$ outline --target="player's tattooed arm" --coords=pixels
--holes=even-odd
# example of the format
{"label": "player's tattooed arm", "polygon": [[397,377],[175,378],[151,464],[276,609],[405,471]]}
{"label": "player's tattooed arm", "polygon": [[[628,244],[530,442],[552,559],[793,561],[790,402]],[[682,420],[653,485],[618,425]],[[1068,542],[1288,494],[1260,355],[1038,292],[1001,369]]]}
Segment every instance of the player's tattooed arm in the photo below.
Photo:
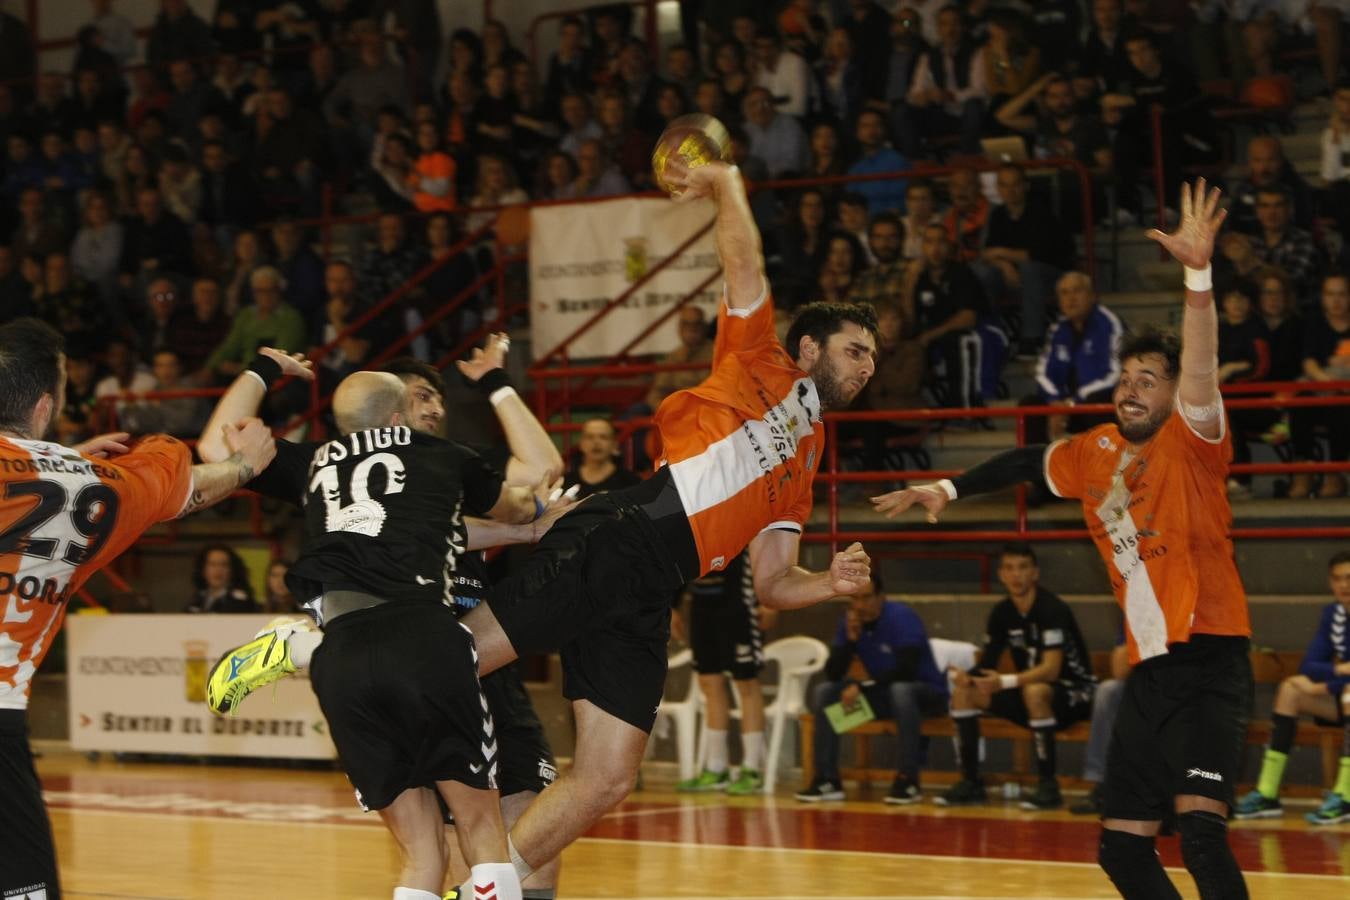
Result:
{"label": "player's tattooed arm", "polygon": [[267,466],[275,455],[275,442],[269,429],[257,418],[243,420],[236,425],[223,425],[224,441],[231,452],[227,458],[218,462],[196,464],[192,469],[192,487],[187,501],[179,514],[180,518],[216,503],[254,478],[256,473]]}

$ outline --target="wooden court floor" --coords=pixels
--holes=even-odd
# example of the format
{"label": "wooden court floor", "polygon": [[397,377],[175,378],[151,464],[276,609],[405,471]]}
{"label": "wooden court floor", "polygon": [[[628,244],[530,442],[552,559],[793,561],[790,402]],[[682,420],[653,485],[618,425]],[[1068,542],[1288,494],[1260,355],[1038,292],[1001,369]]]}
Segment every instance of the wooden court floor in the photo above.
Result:
{"label": "wooden court floor", "polygon": [[[869,900],[912,898],[1109,898],[1116,895],[1095,865],[1096,824],[1064,813],[1025,813],[1001,802],[979,810],[945,810],[928,802],[899,809],[868,801],[809,806],[793,802],[788,788],[774,798],[689,797],[672,793],[658,773],[565,853],[560,895],[571,900],[610,898],[727,898]],[[38,761],[60,853],[65,894],[71,898],[388,898],[398,871],[397,851],[376,816],[361,813],[344,778],[336,772],[87,760],[78,754],[48,752]],[[1282,819],[1234,825],[1234,844],[1255,898],[1343,899],[1350,895],[1350,828],[1309,829],[1298,810]],[[1185,897],[1196,895],[1181,865],[1174,841],[1162,841],[1162,853]]]}

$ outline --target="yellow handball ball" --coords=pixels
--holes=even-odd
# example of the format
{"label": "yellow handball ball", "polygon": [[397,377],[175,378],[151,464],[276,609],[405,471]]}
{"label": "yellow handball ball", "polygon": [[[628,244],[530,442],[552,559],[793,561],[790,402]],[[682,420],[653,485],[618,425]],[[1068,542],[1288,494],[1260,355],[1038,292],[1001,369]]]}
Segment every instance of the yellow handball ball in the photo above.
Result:
{"label": "yellow handball ball", "polygon": [[670,122],[657,141],[652,154],[652,167],[656,182],[663,190],[673,195],[679,190],[665,179],[667,165],[672,156],[681,159],[686,167],[693,168],[714,161],[730,161],[730,136],[725,126],[717,118],[703,114],[691,114],[678,117]]}

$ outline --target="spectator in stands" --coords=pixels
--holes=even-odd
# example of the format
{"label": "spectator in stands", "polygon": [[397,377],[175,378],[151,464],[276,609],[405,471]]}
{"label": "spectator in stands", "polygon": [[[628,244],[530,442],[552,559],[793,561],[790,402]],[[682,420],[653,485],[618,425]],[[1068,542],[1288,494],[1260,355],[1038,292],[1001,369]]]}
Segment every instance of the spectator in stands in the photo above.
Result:
{"label": "spectator in stands", "polygon": [[604,418],[592,418],[583,423],[579,436],[577,448],[573,455],[574,462],[564,480],[570,486],[579,486],[577,497],[583,499],[593,494],[620,489],[637,484],[640,480],[638,476],[624,467],[619,458],[619,449],[616,430],[609,420]]}
{"label": "spectator in stands", "polygon": [[67,382],[63,414],[81,422],[86,422],[94,415],[96,407],[95,389],[101,379],[94,351],[94,342],[85,336],[68,341],[66,358]]}
{"label": "spectator in stands", "polygon": [[[810,133],[809,144],[810,159],[803,174],[807,177],[820,178],[844,175],[848,166],[843,155],[839,130],[833,122],[821,121],[813,126]],[[837,187],[825,188],[832,193],[838,191]]]}
{"label": "spectator in stands", "polygon": [[219,50],[224,53],[235,54],[259,49],[261,45],[261,36],[254,27],[252,12],[253,0],[218,0],[214,17],[211,23],[211,33]]}
{"label": "spectator in stands", "polygon": [[224,143],[218,140],[206,140],[202,146],[202,200],[198,220],[213,228],[218,240],[229,241],[234,229],[251,227],[256,217],[256,191],[248,170],[230,157]]}
{"label": "spectator in stands", "polygon": [[664,131],[665,127],[687,111],[683,93],[677,85],[665,83],[658,90],[656,102],[657,116],[660,122],[660,127],[656,131]]}
{"label": "spectator in stands", "polygon": [[715,69],[724,97],[724,105],[736,115],[740,115],[749,90],[754,84],[746,68],[745,49],[737,41],[729,40],[717,46],[714,57]]}
{"label": "spectator in stands", "polygon": [[569,199],[573,196],[574,186],[579,173],[576,161],[570,154],[560,150],[555,150],[547,155],[541,164],[537,174],[536,185],[533,195],[536,200],[550,200]]}
{"label": "spectator in stands", "polygon": [[561,101],[567,94],[583,95],[591,88],[588,55],[585,45],[584,26],[580,18],[569,15],[560,20],[557,49],[549,57],[545,82],[545,100],[547,107],[556,114],[561,112]]}
{"label": "spectator in stands", "polygon": [[517,107],[514,98],[510,92],[509,73],[506,67],[498,65],[488,67],[485,76],[483,93],[475,109],[476,133],[472,141],[478,149],[511,159],[515,159],[515,149],[512,138]]}
{"label": "spectator in stands", "polygon": [[849,31],[842,27],[836,27],[829,34],[825,42],[824,53],[814,66],[815,96],[819,98],[819,113],[835,121],[845,122],[853,120],[862,105],[862,69],[854,53]]}
{"label": "spectator in stands", "polygon": [[[926,368],[924,350],[914,338],[905,338],[905,321],[898,302],[877,304],[878,336],[876,369],[851,409],[882,411],[923,407],[922,393]],[[886,421],[842,422],[839,429],[841,441],[854,436],[862,438],[863,448],[861,461],[864,472],[904,468],[903,461],[890,457],[887,452],[887,441],[893,437],[912,437],[916,431],[915,425]],[[865,485],[871,491],[876,485]]]}
{"label": "spectator in stands", "polygon": [[1041,51],[1027,39],[1025,19],[1016,11],[994,8],[988,16],[988,40],[984,49],[985,78],[991,107],[1000,106],[1009,99],[1020,94],[1039,77],[1042,68]]}
{"label": "spectator in stands", "polygon": [[[1040,571],[1034,551],[1028,543],[1006,545],[1000,556],[999,578],[1008,594],[990,612],[980,659],[970,673],[953,670],[951,713],[957,727],[962,779],[937,800],[941,805],[962,805],[984,802],[986,793],[979,775],[979,716],[985,712],[1030,728],[1034,737],[1039,784],[1035,793],[1021,803],[1022,809],[1045,810],[1061,807],[1062,801],[1057,779],[1055,732],[1090,717],[1096,680],[1086,646],[1070,606],[1052,592],[1039,586]],[[1010,654],[1014,671],[1001,674],[997,669],[1005,650]]]}
{"label": "spectator in stands", "polygon": [[33,294],[35,306],[38,316],[66,335],[85,334],[98,339],[103,339],[114,325],[120,328],[126,324],[120,306],[103,303],[93,288],[79,279],[72,278],[68,257],[64,251],[53,251],[39,264],[34,259],[36,288]]}
{"label": "spectator in stands", "polygon": [[1264,263],[1281,268],[1291,279],[1301,306],[1313,306],[1322,265],[1320,254],[1310,233],[1291,224],[1291,198],[1283,188],[1275,184],[1257,189],[1256,200],[1256,212],[1260,227],[1255,244],[1256,253]]}
{"label": "spectator in stands", "polygon": [[262,607],[263,612],[280,615],[299,613],[303,611],[286,583],[286,576],[292,563],[284,559],[274,559],[270,564],[267,571],[266,592]]}
{"label": "spectator in stands", "polygon": [[[438,69],[444,35],[438,5],[434,0],[380,0],[375,5],[372,16],[377,22],[384,23],[387,30],[399,42],[391,45],[391,49],[402,58],[404,64],[411,72],[417,94],[425,94],[429,87],[431,74]],[[484,24],[484,34],[489,33],[488,23]]]}
{"label": "spectator in stands", "polygon": [[1101,816],[1104,810],[1104,798],[1101,786],[1104,781],[1109,747],[1124,686],[1131,667],[1128,649],[1122,637],[1121,641],[1110,653],[1110,678],[1098,684],[1093,695],[1089,739],[1084,758],[1082,780],[1092,785],[1086,798],[1069,808],[1073,814]]}
{"label": "spectator in stands", "polygon": [[915,336],[931,364],[929,383],[942,406],[979,406],[979,380],[969,342],[965,341],[977,324],[979,313],[986,305],[979,283],[968,266],[952,258],[952,246],[942,225],[931,225],[924,232],[923,255],[908,269],[902,306],[908,336]]}
{"label": "spectator in stands", "polygon": [[1129,77],[1130,67],[1124,40],[1136,24],[1125,15],[1121,0],[1093,0],[1091,7],[1092,25],[1082,50],[1077,54],[1079,69],[1074,78],[1090,83],[1086,90],[1075,91],[1081,96],[1085,93],[1089,96],[1099,90],[1112,91]]}
{"label": "spectator in stands", "polygon": [[1311,825],[1329,825],[1350,821],[1350,626],[1350,552],[1341,551],[1329,559],[1329,583],[1334,599],[1322,609],[1320,619],[1296,675],[1288,676],[1279,683],[1271,719],[1271,737],[1264,756],[1256,788],[1239,800],[1233,811],[1235,818],[1279,817],[1283,813],[1279,792],[1288,757],[1292,750],[1300,716],[1306,715],[1323,724],[1339,724],[1345,731],[1337,779],[1318,810],[1305,815]]}
{"label": "spectator in stands", "polygon": [[902,257],[907,260],[917,260],[922,253],[923,233],[928,225],[938,223],[936,194],[932,182],[922,178],[916,178],[908,181],[906,188],[905,214],[901,218],[903,236]]}
{"label": "spectator in stands", "polygon": [[[1342,82],[1336,85],[1332,98],[1332,113],[1327,128],[1322,132],[1320,173],[1330,196],[1329,212],[1336,222],[1337,231],[1343,236],[1350,235],[1350,82]],[[1342,251],[1342,259],[1346,260],[1346,252]]]}
{"label": "spectator in stands", "polygon": [[371,182],[380,209],[387,212],[399,212],[413,209],[413,188],[411,182],[415,157],[413,140],[404,131],[392,131],[386,134],[377,133],[372,146],[370,166],[378,179]]}
{"label": "spectator in stands", "polygon": [[479,98],[479,89],[472,77],[458,71],[449,76],[442,101],[446,148],[462,164],[470,154],[477,135],[477,116],[476,111]]}
{"label": "spectator in stands", "polygon": [[0,244],[0,325],[17,318],[36,315],[33,286],[20,273],[16,254],[9,245]]}
{"label": "spectator in stands", "polygon": [[417,157],[413,160],[406,176],[412,191],[412,202],[420,212],[452,211],[456,206],[455,181],[457,168],[454,159],[442,148],[439,130],[435,122],[421,122],[416,128]]}
{"label": "spectator in stands", "polygon": [[226,99],[210,82],[200,79],[194,63],[184,60],[175,60],[169,64],[169,76],[172,93],[165,111],[165,123],[171,136],[187,141],[195,133],[197,121],[209,111],[220,112],[227,107]]}
{"label": "spectator in stands", "polygon": [[695,112],[715,117],[729,126],[739,125],[741,121],[741,113],[739,109],[734,112],[727,107],[726,99],[718,79],[708,77],[699,82],[693,94],[693,108]]}
{"label": "spectator in stands", "polygon": [[904,229],[898,216],[890,212],[883,212],[872,219],[868,233],[868,246],[876,263],[858,275],[851,287],[848,298],[851,303],[869,303],[878,308],[885,304],[897,304],[902,295],[904,278],[907,265],[900,252],[904,239]]}
{"label": "spectator in stands", "polygon": [[[154,377],[148,368],[140,362],[130,341],[120,336],[115,336],[103,343],[104,366],[108,374],[97,382],[94,393],[96,399],[114,398],[126,394],[142,394],[155,389]],[[118,400],[115,405],[120,414],[128,405],[128,401]]]}
{"label": "spectator in stands", "polygon": [[471,80],[481,79],[482,73],[482,44],[477,34],[468,28],[460,27],[451,32],[448,41],[448,62],[451,75],[457,74],[466,76]]}
{"label": "spectator in stands", "polygon": [[12,234],[9,242],[17,255],[43,257],[66,246],[67,239],[49,211],[43,190],[36,187],[29,187],[20,192],[18,199],[19,223]]}
{"label": "spectator in stands", "polygon": [[759,31],[754,38],[754,49],[756,61],[754,85],[767,89],[776,112],[800,119],[807,114],[811,88],[811,73],[806,61],[797,54],[783,48],[781,37],[775,30],[765,28]]}
{"label": "spectator in stands", "polygon": [[133,25],[129,19],[113,11],[113,0],[91,0],[92,16],[89,23],[97,29],[102,38],[101,47],[116,60],[118,66],[124,66],[130,63],[137,54],[137,36]]}
{"label": "spectator in stands", "polygon": [[286,281],[285,302],[298,310],[311,326],[318,318],[322,309],[324,285],[324,269],[323,262],[306,241],[303,227],[293,219],[284,218],[275,222],[271,231],[273,264]]}
{"label": "spectator in stands", "polygon": [[67,94],[67,78],[62,72],[48,72],[39,76],[37,84],[37,96],[27,112],[31,132],[35,134],[54,132],[61,134],[69,133],[76,123],[76,107]]}
{"label": "spectator in stands", "polygon": [[[708,325],[703,308],[691,303],[682,307],[678,314],[678,346],[662,357],[661,364],[668,365],[694,363],[707,363],[711,367],[713,342],[708,332]],[[656,409],[666,397],[677,391],[697,385],[708,375],[708,369],[687,369],[657,372],[644,399],[648,414]]]}
{"label": "spectator in stands", "polygon": [[979,258],[982,250],[983,237],[988,227],[991,207],[981,188],[978,171],[968,168],[961,168],[951,174],[948,187],[951,205],[942,222],[953,245],[956,259],[963,262],[969,262]]}
{"label": "spectator in stands", "polygon": [[818,187],[808,187],[798,194],[795,208],[786,218],[778,242],[781,269],[774,281],[788,306],[795,306],[802,302],[801,295],[808,291],[823,259],[827,245],[826,205],[824,193]]}
{"label": "spectator in stands", "polygon": [[34,153],[32,143],[26,135],[21,133],[11,133],[6,140],[7,156],[3,185],[3,192],[8,200],[13,201],[25,189],[41,187],[42,183],[40,164]]}
{"label": "spectator in stands", "polygon": [[1304,335],[1304,323],[1296,311],[1296,299],[1289,278],[1277,267],[1265,267],[1254,273],[1252,280],[1257,287],[1258,308],[1270,343],[1270,379],[1279,383],[1301,379],[1303,372],[1302,344]]}
{"label": "spectator in stands", "polygon": [[[1308,316],[1303,347],[1303,372],[1306,379],[1316,382],[1350,381],[1350,277],[1339,273],[1326,276],[1322,283],[1321,312]],[[1290,410],[1290,424],[1293,450],[1296,460],[1315,461],[1316,429],[1325,428],[1328,448],[1327,462],[1344,462],[1350,459],[1350,419],[1344,407],[1308,407]],[[1322,498],[1336,498],[1346,495],[1346,479],[1341,473],[1325,473],[1317,495]],[[1313,477],[1306,473],[1296,473],[1288,490],[1291,498],[1307,497],[1312,492]]]}
{"label": "spectator in stands", "polygon": [[866,102],[881,103],[885,95],[891,44],[890,33],[892,22],[888,9],[875,2],[852,2],[847,16],[840,14],[835,16],[836,24],[841,25],[848,31],[853,49],[853,54],[860,66],[861,95]]}
{"label": "spectator in stands", "polygon": [[200,170],[193,164],[186,149],[180,144],[174,143],[166,148],[158,174],[157,182],[164,205],[169,212],[190,228],[196,221],[202,200],[202,178]]}
{"label": "spectator in stands", "polygon": [[[425,255],[421,248],[407,238],[403,216],[386,212],[377,219],[377,231],[376,244],[367,255],[358,278],[361,290],[369,303],[377,303],[402,285],[426,263]],[[468,229],[473,230],[475,226],[470,225]]]}
{"label": "spectator in stands", "polygon": [[[1270,379],[1270,348],[1269,333],[1261,317],[1255,312],[1254,286],[1249,283],[1236,283],[1222,293],[1218,345],[1218,375],[1221,383],[1262,382]],[[1263,433],[1274,421],[1270,410],[1231,410],[1229,414],[1229,426],[1232,433],[1233,463],[1240,464],[1251,463],[1251,452],[1248,439]],[[1251,475],[1235,474],[1228,477],[1227,488],[1230,497],[1250,495]]]}
{"label": "spectator in stands", "polygon": [[664,81],[675,85],[686,99],[692,100],[700,83],[703,79],[703,74],[700,70],[697,57],[687,44],[678,43],[670,46],[666,51]]}
{"label": "spectator in stands", "polygon": [[[625,179],[635,188],[641,188],[651,184],[651,171],[650,156],[654,138],[631,123],[622,95],[610,89],[601,93],[598,103],[598,119],[603,131],[602,141],[606,158],[618,166]],[[579,146],[577,155],[579,163],[580,151]]]}
{"label": "spectator in stands", "polygon": [[857,257],[862,260],[864,266],[870,266],[875,263],[868,244],[868,234],[870,219],[866,198],[857,192],[846,192],[839,197],[836,208],[836,230],[851,236],[854,240],[857,249],[862,251]]}
{"label": "spectator in stands", "polygon": [[[1085,165],[1097,176],[1110,176],[1114,163],[1110,140],[1102,123],[1097,117],[1084,114],[1076,102],[1070,80],[1058,73],[1051,71],[999,108],[996,115],[998,122],[1007,128],[1032,138],[1035,155],[1042,158],[1061,158],[1076,159]],[[1035,101],[1039,101],[1039,109],[1033,113],[1029,107]]]}
{"label": "spectator in stands", "polygon": [[[910,164],[906,158],[890,146],[886,136],[886,123],[882,113],[865,108],[857,117],[855,136],[860,149],[860,157],[848,170],[849,175],[873,175],[907,170]],[[904,213],[906,180],[902,179],[887,179],[852,184],[852,190],[866,197],[870,214],[874,216],[884,211]]]}
{"label": "spectator in stands", "polygon": [[560,101],[561,117],[564,127],[564,132],[559,144],[559,149],[575,157],[582,141],[589,139],[598,139],[603,137],[604,131],[598,122],[592,117],[590,100],[587,95],[580,93],[569,93],[563,95]]}
{"label": "spectator in stands", "polygon": [[[209,81],[223,100],[223,107],[217,112],[238,121],[245,100],[254,92],[255,88],[240,58],[233,53],[223,53],[216,58],[213,75]],[[336,73],[331,48],[323,47],[325,53],[318,53],[317,47],[311,51],[309,78],[306,87],[306,100],[318,100],[318,91],[329,92],[335,83]]]}
{"label": "spectator in stands", "polygon": [[207,384],[210,379],[210,373],[204,370],[205,363],[220,340],[220,335],[228,332],[232,324],[224,309],[220,285],[210,278],[199,278],[191,283],[189,315],[185,316],[175,331],[174,346],[178,352],[185,371],[191,373],[189,377],[197,384]]}
{"label": "spectator in stands", "polygon": [[249,275],[254,302],[236,312],[230,331],[208,358],[206,365],[218,378],[231,379],[239,374],[253,357],[258,347],[267,346],[290,352],[302,351],[307,345],[303,318],[297,310],[284,302],[285,280],[274,267],[263,265]]}
{"label": "spectator in stands", "polygon": [[846,302],[851,298],[851,292],[866,264],[863,247],[856,237],[846,232],[835,232],[828,237],[825,257],[817,277],[817,291],[812,300],[824,300],[832,302]]}
{"label": "spectator in stands", "polygon": [[141,358],[149,361],[154,353],[162,349],[177,349],[177,331],[190,314],[178,301],[179,289],[173,278],[160,276],[150,281],[148,285],[145,305],[146,315],[138,324],[137,345]]}
{"label": "spectator in stands", "polygon": [[132,92],[127,111],[126,124],[129,130],[133,132],[139,130],[144,120],[150,116],[165,111],[171,96],[158,81],[153,70],[146,66],[136,66],[129,74]]}
{"label": "spectator in stands", "polygon": [[511,89],[516,101],[516,111],[513,122],[513,140],[517,156],[525,170],[533,170],[544,153],[555,146],[560,132],[556,123],[556,117],[545,104],[541,89],[528,62],[522,61],[513,64],[511,72]]}
{"label": "spectator in stands", "polygon": [[909,605],[886,598],[879,570],[872,571],[872,590],[853,595],[838,625],[825,670],[825,681],[815,686],[813,699],[815,772],[810,773],[810,786],[794,796],[804,802],[843,800],[845,796],[838,772],[839,739],[825,710],[838,702],[848,713],[857,707],[860,697],[864,697],[878,718],[894,718],[900,750],[896,775],[884,803],[906,805],[920,801],[921,721],[924,716],[940,716],[948,700],[947,680],[937,667],[922,620]]}
{"label": "spectator in stands", "polygon": [[104,76],[94,68],[77,69],[75,77],[75,91],[72,99],[73,121],[78,127],[96,128],[99,122],[109,119],[121,119],[125,106],[124,88],[120,88],[120,72],[114,75],[118,80],[118,87],[108,86],[103,83]]}
{"label": "spectator in stands", "polygon": [[[961,152],[978,153],[988,92],[985,74],[984,50],[968,38],[959,6],[948,6],[938,15],[938,42],[921,57],[914,74],[897,131],[903,141],[912,141],[919,136],[959,135]],[[919,147],[901,144],[909,156],[920,155]]]}
{"label": "spectator in stands", "polygon": [[[119,426],[135,434],[165,433],[179,437],[196,436],[206,424],[211,412],[211,402],[204,397],[169,397],[142,401],[128,406],[119,416]],[[152,354],[153,391],[166,392],[185,390],[191,386],[185,381],[181,361],[175,349],[163,347]]]}
{"label": "spectator in stands", "polygon": [[193,613],[252,613],[260,611],[255,599],[247,568],[241,557],[232,549],[222,544],[211,544],[203,548],[197,555],[193,568],[194,595],[183,611]]}
{"label": "spectator in stands", "polygon": [[[468,203],[469,208],[497,207],[528,202],[529,196],[518,186],[514,168],[510,166],[505,158],[490,154],[483,154],[478,159],[478,170],[475,191]],[[467,217],[465,226],[468,231],[475,231],[485,223],[495,221],[498,215],[497,211],[474,213]]]}
{"label": "spectator in stands", "polygon": [[322,11],[317,4],[295,2],[291,0],[257,0],[253,5],[254,13],[253,26],[271,50],[269,61],[281,84],[292,90],[298,87],[307,65],[306,48],[322,38]]}
{"label": "spectator in stands", "polygon": [[1282,190],[1292,201],[1292,223],[1299,228],[1306,230],[1312,227],[1312,202],[1310,189],[1285,158],[1280,138],[1273,135],[1257,135],[1248,142],[1246,171],[1241,178],[1229,186],[1228,193],[1230,198],[1229,225],[1235,229],[1251,234],[1261,234],[1262,228],[1257,206],[1259,193],[1264,189],[1275,188]]}
{"label": "spectator in stands", "polygon": [[190,241],[185,223],[164,208],[161,195],[157,187],[147,186],[139,189],[135,194],[136,214],[125,222],[120,268],[123,287],[129,287],[139,281],[143,285],[148,278],[162,272],[191,274],[193,270]]}
{"label": "spectator in stands", "polygon": [[989,214],[979,258],[972,263],[972,269],[981,283],[987,298],[996,305],[999,298],[1009,295],[1018,300],[1020,325],[1019,356],[1034,357],[1039,351],[1045,335],[1048,309],[1060,274],[1073,266],[1076,256],[1072,238],[1043,199],[1029,196],[1029,183],[1025,172],[1016,166],[1005,165],[997,173],[997,188],[1002,202]]}
{"label": "spectator in stands", "polygon": [[254,119],[252,157],[254,172],[266,201],[275,207],[283,206],[298,194],[303,212],[317,212],[320,182],[324,166],[329,155],[329,141],[327,127],[321,115],[313,110],[296,108],[288,90],[278,87],[267,91],[265,108]]}
{"label": "spectator in stands", "polygon": [[393,336],[382,329],[378,319],[354,332],[343,334],[364,311],[359,307],[349,269],[345,263],[336,262],[329,265],[329,298],[325,307],[326,319],[316,337],[316,344],[322,346],[334,345],[320,361],[319,375],[321,390],[327,392],[332,390],[347,376],[365,367],[378,343],[388,340]]}
{"label": "spectator in stands", "polygon": [[360,39],[358,54],[358,64],[341,75],[333,89],[323,102],[323,113],[336,132],[335,138],[358,141],[354,151],[360,159],[367,154],[373,138],[373,127],[380,109],[391,106],[406,113],[410,111],[411,99],[408,93],[408,78],[402,67],[391,62],[386,52],[383,38],[376,34],[367,34]]}
{"label": "spectator in stands", "polygon": [[643,42],[634,38],[626,41],[619,55],[616,70],[618,78],[614,85],[621,93],[633,122],[641,130],[651,134],[658,134],[663,124],[656,108],[657,95],[663,83],[654,73]]}
{"label": "spectator in stands", "polygon": [[903,130],[905,123],[903,112],[919,60],[930,49],[921,32],[921,21],[919,12],[906,3],[898,9],[889,25],[890,46],[885,56],[883,92],[878,98],[870,87],[865,89],[868,105],[888,113],[891,134],[897,135],[908,152],[917,152],[913,141],[906,138]]}
{"label": "spectator in stands", "polygon": [[770,178],[779,178],[804,171],[810,155],[806,135],[798,121],[790,115],[775,110],[773,94],[761,85],[750,89],[744,100],[745,130],[750,140],[750,153],[765,162]]}
{"label": "spectator in stands", "polygon": [[160,11],[153,24],[147,39],[146,59],[152,65],[159,67],[173,60],[206,58],[214,52],[214,44],[210,28],[189,6],[186,0],[161,0]]}
{"label": "spectator in stands", "polygon": [[1213,263],[1214,273],[1214,292],[1217,297],[1222,297],[1228,290],[1245,282],[1253,281],[1264,265],[1256,252],[1253,236],[1237,231],[1226,231],[1219,237],[1218,250]]}
{"label": "spectator in stands", "polygon": [[264,246],[257,232],[252,230],[244,230],[237,233],[233,242],[233,253],[225,286],[226,309],[234,312],[253,303],[251,283],[251,275],[258,268],[267,263]]}
{"label": "spectator in stands", "polygon": [[[1099,303],[1090,277],[1080,272],[1069,272],[1059,278],[1056,288],[1060,317],[1050,331],[1036,366],[1038,394],[1024,402],[1071,407],[1079,404],[1109,403],[1121,373],[1117,352],[1124,335],[1124,326],[1117,316]],[[1110,419],[1110,414],[1067,415],[1027,419],[1027,441],[1046,444],[1071,432],[1080,432]]]}

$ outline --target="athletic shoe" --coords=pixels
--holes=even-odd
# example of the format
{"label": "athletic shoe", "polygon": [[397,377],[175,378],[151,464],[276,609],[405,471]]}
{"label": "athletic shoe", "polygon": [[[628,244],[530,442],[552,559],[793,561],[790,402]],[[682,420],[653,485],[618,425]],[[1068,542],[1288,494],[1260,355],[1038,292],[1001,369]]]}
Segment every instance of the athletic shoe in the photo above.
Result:
{"label": "athletic shoe", "polygon": [[735,779],[726,784],[725,791],[728,795],[739,796],[744,796],[761,793],[764,787],[764,781],[762,776],[757,770],[741,767]]}
{"label": "athletic shoe", "polygon": [[907,805],[919,802],[922,798],[919,786],[905,776],[897,776],[893,783],[889,792],[883,800],[885,804],[900,805]]}
{"label": "athletic shoe", "polygon": [[1257,790],[1253,790],[1240,799],[1233,809],[1233,818],[1240,819],[1277,817],[1282,816],[1283,812],[1281,803],[1278,798],[1267,798]]}
{"label": "athletic shoe", "polygon": [[1104,804],[1101,785],[1096,783],[1083,800],[1071,806],[1069,812],[1075,815],[1088,815],[1101,816],[1104,812]]}
{"label": "athletic shoe", "polygon": [[1057,809],[1063,805],[1063,801],[1059,786],[1054,778],[1040,780],[1034,793],[1029,797],[1021,801],[1019,805],[1022,810],[1039,811]]}
{"label": "athletic shoe", "polygon": [[1335,792],[1329,792],[1318,810],[1306,814],[1305,819],[1310,825],[1319,826],[1339,824],[1345,822],[1350,822],[1350,802]]}
{"label": "athletic shoe", "polygon": [[290,632],[265,632],[253,640],[224,654],[210,672],[207,682],[207,704],[212,711],[221,715],[235,715],[243,699],[251,692],[297,671],[291,657],[288,639]]}
{"label": "athletic shoe", "polygon": [[676,786],[677,792],[715,792],[725,790],[730,782],[730,775],[729,770],[717,773],[705,769],[697,776],[679,782]]}
{"label": "athletic shoe", "polygon": [[825,801],[837,801],[844,800],[846,795],[841,785],[829,780],[815,779],[806,790],[798,791],[794,796],[798,801],[811,803]]}
{"label": "athletic shoe", "polygon": [[963,778],[934,800],[937,805],[948,806],[959,806],[981,804],[986,802],[987,798],[983,783]]}

